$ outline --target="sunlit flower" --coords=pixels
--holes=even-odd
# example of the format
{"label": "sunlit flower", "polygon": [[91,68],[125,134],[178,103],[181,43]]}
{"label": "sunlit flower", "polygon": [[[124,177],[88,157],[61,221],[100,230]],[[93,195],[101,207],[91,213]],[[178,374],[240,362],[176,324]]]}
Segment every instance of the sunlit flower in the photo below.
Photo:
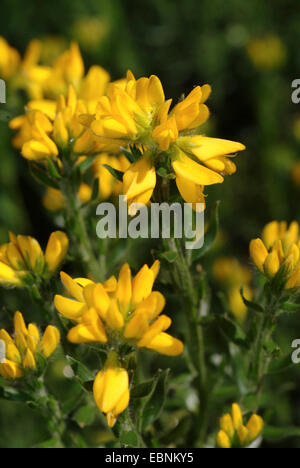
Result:
{"label": "sunlit flower", "polygon": [[[156,169],[168,162],[165,169],[174,175],[178,189],[186,202],[194,204],[204,202],[203,190],[204,186],[223,182],[223,176],[235,173],[236,165],[227,156],[234,156],[236,152],[244,150],[245,146],[239,143],[220,139],[210,138],[199,134],[199,127],[209,118],[209,111],[205,103],[210,93],[210,85],[197,86],[186,98],[171,109],[172,100],[166,100],[161,82],[154,74],[149,78],[144,77],[136,80],[132,73],[128,72],[125,87],[110,83],[106,95],[100,98],[94,114],[82,116],[82,121],[98,138],[98,148],[107,151],[120,153],[123,147],[134,145],[143,148],[143,162],[136,159],[124,174],[124,181],[123,192],[129,200],[135,198],[144,203],[150,200],[156,185]],[[128,191],[137,192],[133,196],[129,195]]]}
{"label": "sunlit flower", "polygon": [[232,406],[232,412],[224,415],[220,420],[220,430],[217,436],[217,445],[221,448],[244,448],[250,445],[255,440],[256,440],[263,430],[264,423],[262,418],[256,414],[253,414],[248,421],[246,425],[243,424],[243,418],[241,410],[238,404],[234,403]]}
{"label": "sunlit flower", "polygon": [[48,359],[54,352],[58,346],[60,341],[60,331],[55,327],[49,324],[41,337],[38,327],[34,324],[30,323],[27,328],[22,315],[20,312],[16,312],[14,319],[14,337],[12,338],[4,329],[0,330],[0,375],[7,379],[17,379],[22,377],[28,371],[36,370],[38,366],[37,362],[40,355]]}
{"label": "sunlit flower", "polygon": [[242,323],[245,321],[247,314],[247,308],[244,303],[240,293],[242,287],[244,296],[248,301],[252,299],[253,292],[250,285],[252,278],[251,269],[241,265],[237,259],[229,257],[220,257],[213,263],[213,272],[214,276],[225,288],[230,310],[235,318]]}
{"label": "sunlit flower", "polygon": [[117,354],[114,352],[110,352],[105,365],[103,369],[98,373],[94,382],[93,391],[95,400],[100,411],[106,414],[108,426],[113,427],[119,414],[123,412],[127,407],[130,399],[129,384],[129,379],[127,371],[120,365]]}
{"label": "sunlit flower", "polygon": [[297,222],[292,222],[288,228],[286,222],[281,222],[273,221],[265,226],[262,235],[262,240],[259,238],[255,239],[250,242],[250,256],[254,263],[258,268],[267,278],[271,279],[280,272],[283,276],[284,285],[286,289],[300,288],[300,264],[299,259],[300,255],[299,226]]}
{"label": "sunlit flower", "polygon": [[78,100],[74,87],[70,85],[66,100],[62,94],[59,97],[56,104],[51,101],[44,100],[29,102],[29,111],[23,116],[17,117],[10,122],[10,128],[20,131],[13,141],[14,146],[21,149],[21,153],[26,159],[36,161],[42,161],[49,158],[55,160],[58,156],[60,151],[68,146],[76,157],[97,153],[96,140],[90,131],[81,125],[78,116],[87,111],[88,105],[84,100]]}
{"label": "sunlit flower", "polygon": [[24,286],[27,282],[32,280],[32,275],[45,278],[53,275],[54,273],[62,263],[66,256],[69,242],[66,234],[60,231],[56,231],[51,234],[44,254],[37,240],[29,236],[15,235],[10,232],[10,242],[0,246],[0,284],[7,286]]}
{"label": "sunlit flower", "polygon": [[179,355],[183,350],[183,343],[165,332],[171,325],[171,319],[161,313],[165,305],[165,300],[161,293],[152,291],[154,281],[160,264],[156,261],[150,269],[146,264],[132,280],[130,266],[125,263],[120,272],[118,281],[113,276],[106,284],[94,283],[90,280],[78,278],[74,280],[62,272],[61,277],[64,285],[73,299],[59,295],[55,296],[55,306],[62,315],[71,320],[79,322],[76,326],[71,329],[67,338],[74,343],[87,343],[91,342],[110,343],[124,342],[139,347],[144,347],[171,356]]}

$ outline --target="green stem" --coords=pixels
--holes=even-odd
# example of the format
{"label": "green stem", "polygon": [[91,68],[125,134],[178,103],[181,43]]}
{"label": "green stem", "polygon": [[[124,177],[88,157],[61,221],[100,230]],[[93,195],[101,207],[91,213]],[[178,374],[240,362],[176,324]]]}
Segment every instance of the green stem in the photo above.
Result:
{"label": "green stem", "polygon": [[53,395],[49,393],[46,386],[44,382],[44,378],[42,376],[36,383],[36,388],[34,389],[33,396],[35,403],[39,409],[46,422],[50,435],[51,433],[52,438],[57,440],[58,444],[62,447],[64,447],[63,436],[65,432],[66,426],[64,418],[61,411],[59,403]]}
{"label": "green stem", "polygon": [[73,240],[80,258],[86,269],[86,275],[91,273],[95,281],[103,281],[105,278],[105,260],[103,255],[97,260],[87,231],[85,222],[79,202],[77,194],[77,187],[72,182],[70,177],[66,177],[61,180],[60,187],[66,201],[66,212],[68,220],[69,234]]}
{"label": "green stem", "polygon": [[257,385],[257,389],[256,391],[258,397],[262,390],[263,382],[269,366],[270,359],[265,351],[265,344],[267,340],[271,337],[273,329],[273,325],[277,306],[277,300],[271,297],[266,305],[264,315],[261,316],[259,320],[258,331],[255,349],[254,366],[254,373]]}
{"label": "green stem", "polygon": [[207,370],[205,361],[203,329],[199,322],[198,312],[199,308],[199,300],[189,266],[188,261],[183,252],[180,242],[174,239],[170,239],[167,246],[177,254],[175,262],[174,280],[177,288],[182,292],[182,298],[185,310],[185,316],[188,320],[189,336],[187,341],[188,345],[189,358],[196,372],[196,376],[194,380],[194,385],[198,394],[199,400],[199,406],[197,414],[195,416],[195,421],[192,427],[190,436],[192,444],[197,444],[198,440],[201,446],[204,444],[206,435],[208,414]]}

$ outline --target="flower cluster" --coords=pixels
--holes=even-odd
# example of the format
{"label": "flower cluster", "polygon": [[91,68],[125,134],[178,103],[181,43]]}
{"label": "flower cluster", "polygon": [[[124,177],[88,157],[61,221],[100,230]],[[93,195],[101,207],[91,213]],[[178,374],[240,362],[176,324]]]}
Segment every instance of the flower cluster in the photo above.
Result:
{"label": "flower cluster", "polygon": [[37,240],[29,236],[15,235],[10,232],[10,242],[0,246],[0,284],[7,286],[24,286],[33,282],[39,277],[48,278],[54,274],[65,258],[67,253],[69,242],[68,238],[64,232],[56,231],[51,234],[44,254]]}
{"label": "flower cluster", "polygon": [[[11,87],[25,89],[30,98],[34,100],[51,99],[55,99],[61,94],[66,95],[69,84],[73,85],[81,98],[86,99],[96,99],[104,94],[105,90],[110,79],[108,72],[99,66],[95,66],[91,67],[86,75],[84,64],[78,45],[72,42],[68,50],[62,51],[62,45],[55,43],[53,38],[49,46],[49,41],[32,40],[29,44],[22,59],[17,51],[9,45],[5,39],[0,37],[0,77],[10,80]],[[56,56],[50,60],[47,53],[49,47],[53,56],[53,50],[57,51]],[[41,60],[46,63],[42,65]]]}
{"label": "flower cluster", "polygon": [[220,430],[217,436],[217,445],[221,448],[244,448],[250,445],[262,432],[264,424],[262,418],[256,414],[253,414],[248,421],[246,425],[243,424],[243,418],[241,410],[238,404],[234,403],[232,406],[231,416],[229,413],[224,415],[220,420]]}
{"label": "flower cluster", "polygon": [[16,379],[20,378],[28,371],[36,370],[38,366],[37,362],[40,355],[48,359],[54,352],[58,346],[60,341],[60,332],[56,327],[49,325],[46,329],[42,337],[41,336],[38,328],[35,324],[30,323],[27,328],[22,315],[20,312],[16,312],[14,319],[14,340],[4,329],[0,330],[0,375],[7,379]]}
{"label": "flower cluster", "polygon": [[23,157],[29,160],[40,161],[51,159],[56,160],[66,147],[70,147],[76,158],[97,153],[96,140],[91,133],[80,124],[78,116],[87,111],[88,102],[78,98],[74,87],[70,85],[68,90],[67,99],[61,94],[56,102],[52,101],[33,101],[28,104],[29,111],[24,115],[17,117],[10,122],[10,127],[15,130],[19,131],[13,141],[14,146],[21,149],[21,153]]}
{"label": "flower cluster", "polygon": [[[124,343],[132,347],[145,348],[170,356],[175,356],[181,354],[183,350],[183,343],[165,332],[171,325],[171,320],[167,315],[160,315],[165,305],[165,299],[160,292],[152,291],[154,282],[159,270],[159,262],[156,261],[150,268],[145,264],[133,279],[128,263],[122,267],[118,279],[111,277],[105,284],[95,283],[89,279],[81,278],[73,279],[63,272],[61,274],[62,281],[71,298],[60,295],[55,296],[55,305],[58,311],[65,317],[78,323],[68,332],[68,340],[73,343],[100,343],[112,348],[117,348]],[[112,361],[108,359],[108,364],[98,377],[95,384],[96,391],[95,398],[99,407],[106,413],[110,413],[102,402],[99,382],[110,382],[109,376],[117,372],[118,376],[124,376],[126,371],[122,370],[114,357]],[[106,370],[112,368],[113,361],[113,373]],[[111,385],[111,389],[118,387]],[[122,404],[118,409],[123,408]],[[119,397],[123,397],[123,392]]]}
{"label": "flower cluster", "polygon": [[106,95],[102,96],[98,102],[95,113],[83,116],[82,120],[99,139],[99,146],[103,151],[120,152],[121,147],[127,147],[131,145],[140,145],[144,150],[141,160],[133,161],[129,169],[125,172],[123,192],[127,197],[129,202],[147,203],[150,199],[156,184],[156,169],[164,166],[164,156],[167,155],[165,168],[169,173],[172,169],[180,193],[186,202],[192,203],[203,202],[203,186],[224,182],[223,175],[235,173],[236,167],[228,156],[245,149],[244,145],[236,142],[207,137],[199,134],[199,127],[209,118],[209,112],[205,103],[210,93],[209,85],[198,86],[181,102],[177,104],[170,110],[172,99],[166,100],[161,82],[156,76],[136,80],[132,73],[128,72],[125,87],[112,83],[108,86]]}
{"label": "flower cluster", "polygon": [[230,310],[232,314],[238,321],[242,323],[245,321],[247,314],[247,308],[242,299],[240,292],[241,286],[243,289],[243,294],[247,300],[251,300],[253,293],[251,286],[252,274],[250,268],[241,265],[239,261],[235,258],[227,257],[222,257],[215,260],[213,267],[213,272],[214,276],[219,282],[225,286],[227,296]]}
{"label": "flower cluster", "polygon": [[286,289],[300,288],[300,249],[299,226],[297,222],[292,222],[288,228],[287,222],[281,222],[273,221],[265,226],[262,235],[262,240],[259,238],[255,239],[250,242],[250,255],[253,261],[260,271],[269,279],[273,278],[278,274],[282,274],[283,282]]}

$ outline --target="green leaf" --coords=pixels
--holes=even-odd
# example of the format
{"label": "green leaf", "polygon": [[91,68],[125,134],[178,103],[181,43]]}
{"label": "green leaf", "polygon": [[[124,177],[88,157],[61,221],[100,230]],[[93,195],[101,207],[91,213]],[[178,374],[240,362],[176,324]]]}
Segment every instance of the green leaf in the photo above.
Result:
{"label": "green leaf", "polygon": [[123,431],[121,434],[120,438],[120,442],[123,446],[124,445],[131,447],[138,447],[139,445],[139,440],[138,435],[135,431],[131,430],[132,431]]}
{"label": "green leaf", "polygon": [[265,311],[263,307],[256,303],[252,301],[247,300],[244,296],[243,293],[243,288],[241,288],[240,291],[241,296],[243,301],[245,305],[245,306],[254,311],[260,313],[264,313]]}
{"label": "green leaf", "polygon": [[86,366],[72,357],[68,355],[66,357],[75,374],[79,379],[82,383],[90,381],[94,379],[94,373],[89,370]]}
{"label": "green leaf", "polygon": [[173,263],[176,259],[178,255],[177,252],[171,251],[167,251],[160,254],[159,253],[159,258],[163,260],[165,260],[169,263]]}
{"label": "green leaf", "polygon": [[59,442],[56,438],[52,438],[45,441],[34,446],[35,449],[40,449],[57,448],[62,448],[61,445],[60,440]]}
{"label": "green leaf", "polygon": [[289,312],[298,312],[300,309],[300,305],[298,304],[286,303],[281,306],[282,311],[283,310]]}
{"label": "green leaf", "polygon": [[210,251],[215,241],[218,234],[219,228],[219,211],[220,201],[217,201],[214,209],[212,213],[209,225],[204,237],[204,244],[201,249],[194,249],[192,252],[192,260],[193,262],[197,261],[201,258],[208,252]]}
{"label": "green leaf", "polygon": [[283,440],[290,437],[300,437],[300,428],[296,427],[281,427],[265,426],[263,433],[264,438],[271,441],[278,441]]}
{"label": "green leaf", "polygon": [[231,341],[238,345],[245,345],[246,343],[246,335],[244,331],[240,325],[229,317],[229,316],[224,315],[222,316],[216,316],[216,322],[218,323],[220,330],[227,339],[229,341]]}
{"label": "green leaf", "polygon": [[94,179],[92,190],[91,201],[96,201],[99,197],[99,179],[97,178]]}
{"label": "green leaf", "polygon": [[122,182],[123,180],[123,172],[117,170],[110,166],[106,164],[103,164],[103,168],[104,167],[109,171],[111,175],[119,181]]}
{"label": "green leaf", "polygon": [[95,406],[89,405],[84,405],[77,410],[74,416],[74,419],[81,428],[83,428],[92,424],[96,416],[96,410]]}
{"label": "green leaf", "polygon": [[50,172],[51,177],[55,179],[61,179],[61,176],[58,171],[53,161],[49,158],[47,159],[49,174]]}
{"label": "green leaf", "polygon": [[133,387],[130,393],[131,399],[145,398],[145,397],[149,396],[153,389],[153,380],[145,382],[144,382]]}
{"label": "green leaf", "polygon": [[45,185],[49,187],[51,187],[58,190],[59,189],[59,185],[47,175],[45,171],[41,170],[37,165],[31,164],[30,165],[30,169],[31,173],[36,180],[43,185]]}
{"label": "green leaf", "polygon": [[88,170],[91,167],[98,155],[94,155],[96,156],[89,156],[81,163],[78,166],[80,173],[82,174]]}
{"label": "green leaf", "polygon": [[151,424],[160,416],[166,400],[167,388],[167,383],[170,369],[163,371],[159,370],[155,378],[154,383],[154,387],[152,392],[143,409],[142,420],[142,425],[143,429],[147,428]]}

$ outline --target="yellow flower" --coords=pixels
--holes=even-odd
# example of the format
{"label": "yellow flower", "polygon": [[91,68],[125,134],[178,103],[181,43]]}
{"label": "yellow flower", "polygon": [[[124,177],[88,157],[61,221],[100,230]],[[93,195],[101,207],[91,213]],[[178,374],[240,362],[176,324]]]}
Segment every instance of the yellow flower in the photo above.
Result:
{"label": "yellow flower", "polygon": [[157,76],[143,77],[137,80],[129,70],[127,74],[127,80],[124,86],[115,83],[109,85],[106,95],[99,99],[95,112],[82,116],[81,120],[98,138],[97,150],[120,153],[122,148],[133,144],[142,148],[143,154],[140,159],[133,162],[124,175],[123,192],[129,200],[146,203],[150,200],[156,184],[155,168],[165,164],[166,156],[168,161],[167,170],[172,170],[175,175],[177,187],[184,200],[196,207],[196,203],[204,203],[204,197],[203,192],[204,186],[223,182],[223,175],[234,174],[236,167],[229,157],[234,156],[236,152],[244,150],[245,146],[240,143],[208,137],[199,134],[199,127],[209,118],[209,111],[205,103],[210,93],[210,85],[197,86],[184,100],[176,105],[170,110],[172,100],[166,100],[161,83]]}
{"label": "yellow flower", "polygon": [[285,46],[279,37],[274,35],[269,34],[264,37],[252,39],[247,45],[247,51],[250,58],[254,65],[258,69],[265,70],[279,68],[284,64],[286,57],[286,50]]}
{"label": "yellow flower", "polygon": [[37,366],[37,360],[39,353],[45,358],[49,358],[54,352],[58,346],[60,341],[60,333],[58,329],[50,324],[41,338],[37,325],[30,323],[27,328],[23,317],[20,312],[16,312],[14,319],[14,340],[4,329],[0,330],[0,375],[7,379],[14,380],[22,377],[27,370],[36,370]]}
{"label": "yellow flower", "polygon": [[109,427],[113,427],[119,414],[123,412],[128,406],[130,397],[129,388],[129,380],[127,371],[119,365],[117,354],[112,351],[109,355],[103,370],[98,373],[94,382],[93,390],[96,403],[101,412],[105,413]]}
{"label": "yellow flower", "polygon": [[59,295],[55,296],[55,306],[60,313],[67,318],[79,323],[69,331],[68,338],[72,343],[83,343],[96,342],[113,344],[115,341],[127,343],[139,347],[144,347],[166,355],[175,356],[181,354],[183,350],[183,343],[164,332],[171,326],[171,319],[164,315],[160,315],[165,305],[165,300],[161,293],[152,291],[154,281],[160,264],[156,261],[150,269],[146,264],[132,280],[130,266],[125,263],[120,272],[118,281],[113,277],[103,284],[93,282],[89,280],[80,278],[74,280],[62,272],[61,277],[64,285],[73,299]]}
{"label": "yellow flower", "polygon": [[28,111],[24,116],[20,116],[14,119],[10,123],[10,128],[20,131],[13,141],[14,146],[21,149],[22,156],[29,160],[40,161],[50,158],[56,159],[59,154],[59,150],[69,146],[71,151],[78,157],[98,153],[96,139],[91,132],[82,125],[79,118],[82,114],[86,113],[88,108],[88,103],[78,98],[74,87],[70,85],[66,100],[62,94],[59,97],[55,105],[52,101],[42,100],[29,103]]}
{"label": "yellow flower", "polygon": [[242,266],[237,259],[229,257],[220,257],[213,263],[213,274],[216,279],[225,286],[227,297],[228,297],[229,307],[232,314],[239,322],[243,323],[247,316],[247,308],[243,301],[240,293],[240,289],[243,288],[243,293],[246,299],[251,300],[253,293],[252,289],[250,285],[252,278],[251,268]]}
{"label": "yellow flower", "polygon": [[34,274],[47,277],[52,276],[63,261],[67,253],[69,240],[66,235],[60,231],[53,232],[49,239],[45,254],[45,256],[37,240],[29,236],[25,236],[10,234],[10,242],[0,246],[0,284],[8,286],[25,286],[28,276]]}
{"label": "yellow flower", "polygon": [[250,257],[254,263],[267,278],[273,278],[280,270],[283,275],[284,287],[287,289],[300,288],[300,250],[299,227],[297,222],[292,222],[288,228],[286,222],[281,222],[273,221],[265,226],[262,236],[263,240],[259,238],[250,241]]}
{"label": "yellow flower", "polygon": [[150,200],[152,196],[156,183],[156,173],[154,167],[152,167],[150,162],[145,158],[143,157],[129,167],[126,171],[123,177],[123,186],[122,191],[126,198],[129,208],[129,213],[134,215],[136,210],[130,208],[132,204],[137,203],[147,204]]}
{"label": "yellow flower", "polygon": [[234,403],[232,406],[232,410],[231,414],[225,414],[220,420],[220,431],[218,432],[216,441],[219,448],[244,448],[250,445],[262,432],[264,424],[262,418],[255,414],[252,415],[245,427],[243,424],[243,418],[241,410],[238,404]]}
{"label": "yellow flower", "polygon": [[4,38],[0,36],[0,78],[7,80],[11,78],[16,72],[19,66],[20,62],[20,56],[17,50],[10,46]]}

